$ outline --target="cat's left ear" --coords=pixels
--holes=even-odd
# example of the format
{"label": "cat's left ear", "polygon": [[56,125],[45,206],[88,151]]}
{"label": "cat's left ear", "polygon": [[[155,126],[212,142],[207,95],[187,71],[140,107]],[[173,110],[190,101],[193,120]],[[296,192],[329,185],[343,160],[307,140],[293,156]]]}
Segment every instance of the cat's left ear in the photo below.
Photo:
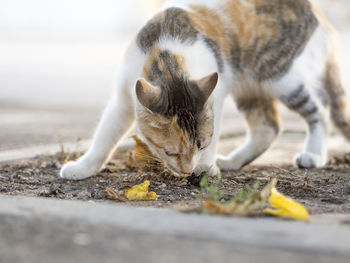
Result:
{"label": "cat's left ear", "polygon": [[214,90],[217,85],[219,76],[218,73],[215,72],[204,78],[196,82],[199,88],[200,92],[201,91],[205,98],[205,100],[209,100],[208,99]]}

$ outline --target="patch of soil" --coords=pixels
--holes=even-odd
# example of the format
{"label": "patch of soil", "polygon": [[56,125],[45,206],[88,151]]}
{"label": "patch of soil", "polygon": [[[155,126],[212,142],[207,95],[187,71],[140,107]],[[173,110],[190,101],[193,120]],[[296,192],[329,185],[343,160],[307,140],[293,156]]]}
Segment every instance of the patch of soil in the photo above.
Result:
{"label": "patch of soil", "polygon": [[[140,183],[147,179],[151,181],[150,191],[155,191],[159,197],[158,201],[146,202],[127,202],[128,205],[163,207],[172,207],[180,205],[194,205],[199,203],[197,196],[201,193],[199,187],[192,185],[186,178],[171,176],[164,173],[158,173],[150,172],[146,173],[138,172],[137,169],[129,168],[127,164],[127,153],[117,153],[111,162],[97,176],[81,181],[70,181],[59,178],[58,174],[62,164],[70,159],[77,159],[77,154],[70,155],[58,154],[51,156],[39,156],[33,159],[13,162],[0,163],[0,194],[34,196],[72,200],[85,200],[104,201],[108,200],[107,194],[102,191],[109,187],[119,191]],[[305,170],[289,166],[274,167],[270,166],[249,166],[238,172],[224,172],[222,176],[221,188],[226,192],[225,197],[229,198],[243,189],[247,189],[257,181],[261,182],[260,188],[264,187],[274,177],[279,180],[277,187],[280,192],[297,200],[306,205],[311,214],[332,213],[350,213],[350,153],[332,159],[324,168]],[[213,177],[208,180],[213,183],[217,180]]]}

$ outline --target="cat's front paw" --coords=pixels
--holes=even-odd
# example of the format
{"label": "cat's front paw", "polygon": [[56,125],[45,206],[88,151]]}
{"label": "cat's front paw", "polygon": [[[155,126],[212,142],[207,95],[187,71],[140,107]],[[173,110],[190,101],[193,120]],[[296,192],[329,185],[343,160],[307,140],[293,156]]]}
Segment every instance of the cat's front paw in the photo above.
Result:
{"label": "cat's front paw", "polygon": [[297,167],[301,168],[312,169],[310,168],[320,167],[324,165],[325,165],[325,159],[327,158],[322,158],[322,156],[308,152],[304,152],[298,154],[295,159],[295,164],[296,162]]}
{"label": "cat's front paw", "polygon": [[209,165],[201,164],[199,165],[197,165],[193,172],[195,175],[199,175],[205,173],[206,173],[210,176],[214,176],[220,173],[220,171],[218,167],[215,164],[210,166]]}
{"label": "cat's front paw", "polygon": [[90,177],[96,174],[98,170],[81,162],[77,161],[75,162],[69,162],[64,165],[61,170],[59,174],[60,177],[64,179],[75,180],[82,180]]}
{"label": "cat's front paw", "polygon": [[239,158],[234,158],[221,155],[218,155],[216,159],[216,163],[218,167],[222,170],[227,171],[231,170],[236,171],[241,169],[242,167],[242,161],[239,160]]}

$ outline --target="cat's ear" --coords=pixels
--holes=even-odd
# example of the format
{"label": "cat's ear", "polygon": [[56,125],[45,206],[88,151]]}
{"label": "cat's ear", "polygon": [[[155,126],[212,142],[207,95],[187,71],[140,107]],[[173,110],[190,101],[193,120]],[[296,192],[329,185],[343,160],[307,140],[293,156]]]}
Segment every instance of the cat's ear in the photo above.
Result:
{"label": "cat's ear", "polygon": [[149,109],[151,109],[152,105],[158,101],[160,97],[161,93],[161,89],[158,87],[153,86],[152,84],[148,82],[143,78],[137,81],[136,86],[136,94],[139,101],[143,106]]}
{"label": "cat's ear", "polygon": [[201,91],[205,98],[206,101],[210,96],[214,90],[218,82],[219,75],[215,72],[206,77],[202,78],[201,80],[197,81],[197,85],[198,85],[200,91]]}

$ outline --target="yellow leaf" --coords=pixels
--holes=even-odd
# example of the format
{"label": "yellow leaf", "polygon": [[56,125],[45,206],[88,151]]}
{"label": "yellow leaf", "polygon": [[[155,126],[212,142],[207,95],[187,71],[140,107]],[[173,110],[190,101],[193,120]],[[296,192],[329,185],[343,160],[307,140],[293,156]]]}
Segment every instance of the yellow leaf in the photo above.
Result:
{"label": "yellow leaf", "polygon": [[264,213],[270,215],[282,217],[290,219],[301,220],[309,221],[309,215],[307,210],[304,206],[297,202],[287,197],[286,197],[280,193],[274,188],[273,187],[269,200],[269,204],[276,209],[273,209],[269,208],[264,210]]}
{"label": "yellow leaf", "polygon": [[150,201],[157,200],[158,197],[156,193],[154,192],[148,192],[148,189],[150,185],[150,181],[148,180],[147,180],[143,182],[143,183],[124,190],[124,194],[128,200],[135,201]]}

